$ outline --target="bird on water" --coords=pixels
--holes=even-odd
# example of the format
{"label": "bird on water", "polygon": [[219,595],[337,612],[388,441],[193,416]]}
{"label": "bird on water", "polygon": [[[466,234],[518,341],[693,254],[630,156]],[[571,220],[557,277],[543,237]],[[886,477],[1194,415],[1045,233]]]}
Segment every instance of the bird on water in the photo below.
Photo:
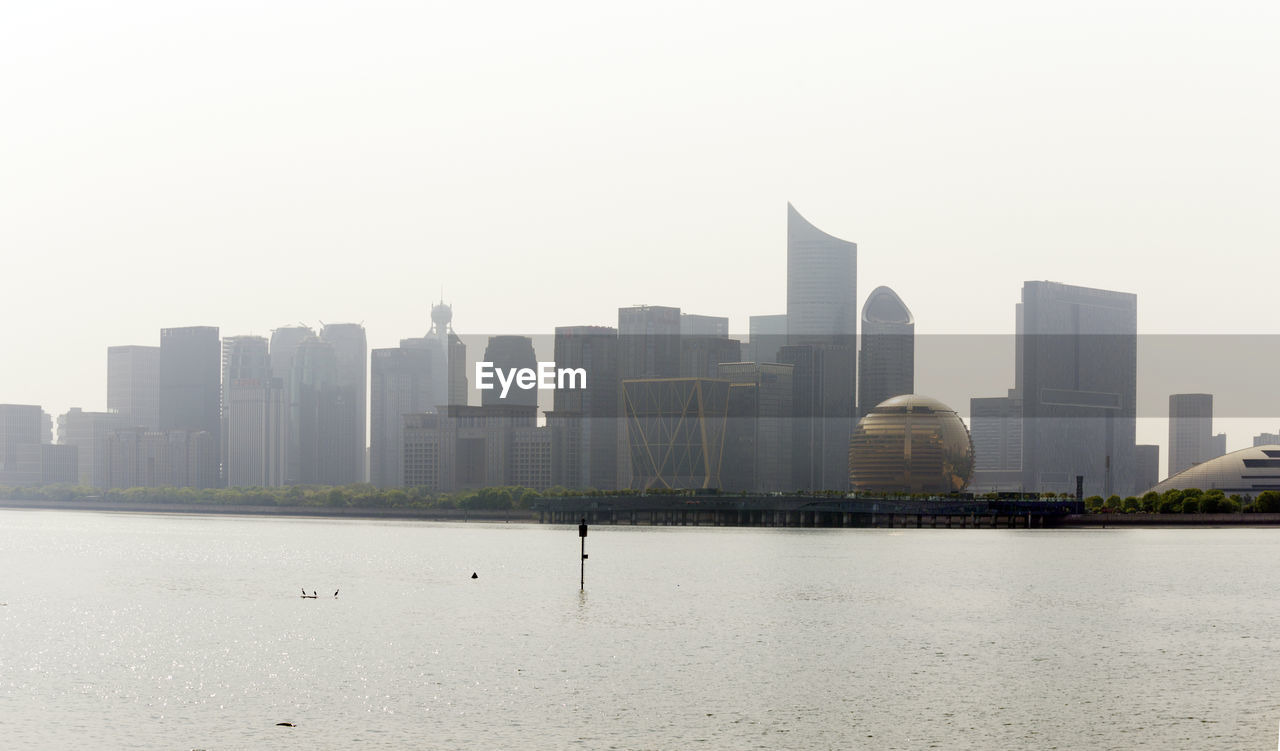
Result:
{"label": "bird on water", "polygon": [[334,598],[337,598],[340,590],[335,590],[334,594]]}

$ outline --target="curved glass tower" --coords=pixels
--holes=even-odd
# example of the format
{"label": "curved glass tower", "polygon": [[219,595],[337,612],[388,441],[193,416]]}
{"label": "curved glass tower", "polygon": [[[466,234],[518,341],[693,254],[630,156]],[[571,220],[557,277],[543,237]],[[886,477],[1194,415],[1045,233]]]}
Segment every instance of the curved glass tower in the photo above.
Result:
{"label": "curved glass tower", "polygon": [[827,234],[810,223],[788,202],[787,211],[787,315],[789,344],[828,343],[847,337],[850,344],[857,332],[856,281],[857,244]]}
{"label": "curved glass tower", "polygon": [[914,318],[899,296],[892,289],[881,285],[871,292],[863,306],[861,318],[862,334],[858,373],[859,380],[858,413],[860,417],[882,402],[894,396],[914,393]]}

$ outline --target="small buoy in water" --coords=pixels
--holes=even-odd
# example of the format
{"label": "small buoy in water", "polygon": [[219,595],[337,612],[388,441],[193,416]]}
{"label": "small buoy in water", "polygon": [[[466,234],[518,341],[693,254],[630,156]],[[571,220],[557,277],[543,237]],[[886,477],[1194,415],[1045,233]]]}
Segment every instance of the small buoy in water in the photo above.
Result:
{"label": "small buoy in water", "polygon": [[471,576],[472,579],[478,579],[478,574],[474,572],[473,573]]}
{"label": "small buoy in water", "polygon": [[280,722],[282,723],[277,723],[276,726],[291,727],[295,727],[297,726],[293,723],[287,722]]}

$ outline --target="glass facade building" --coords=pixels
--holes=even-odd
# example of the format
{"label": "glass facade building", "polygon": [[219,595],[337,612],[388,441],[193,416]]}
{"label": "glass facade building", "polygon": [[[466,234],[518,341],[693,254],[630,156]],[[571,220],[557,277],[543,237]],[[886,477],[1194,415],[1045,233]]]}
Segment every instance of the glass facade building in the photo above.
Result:
{"label": "glass facade building", "polygon": [[973,471],[974,453],[968,431],[958,414],[948,406],[932,398],[915,395],[902,395],[890,399],[875,407],[860,421],[849,443],[850,483],[853,491],[921,493],[945,493],[961,491],[966,487]]}

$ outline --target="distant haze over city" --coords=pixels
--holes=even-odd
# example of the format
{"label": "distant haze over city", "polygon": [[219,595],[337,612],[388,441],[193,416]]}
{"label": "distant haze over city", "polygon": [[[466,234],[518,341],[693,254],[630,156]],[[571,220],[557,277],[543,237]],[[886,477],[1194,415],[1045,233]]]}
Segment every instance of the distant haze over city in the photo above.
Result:
{"label": "distant haze over city", "polygon": [[[363,322],[371,350],[427,334],[432,303],[445,298],[457,333],[549,335],[557,325],[616,325],[618,307],[646,303],[730,318],[731,333],[746,338],[748,316],[786,312],[786,201],[828,233],[858,243],[858,310],[875,287],[888,284],[911,308],[918,334],[1011,334],[1022,282],[1042,279],[1136,294],[1139,334],[1273,333],[1280,162],[1280,104],[1269,92],[1280,74],[1276,3],[1251,2],[1225,8],[1143,3],[1036,8],[1013,2],[899,7],[877,4],[693,8],[669,2],[622,8],[583,3],[396,8],[340,3],[183,7],[144,1],[85,8],[55,2],[6,9],[0,35],[7,117],[0,121],[0,245],[4,250],[5,367],[0,368],[0,401],[41,405],[50,413],[106,409],[106,347],[158,343],[161,327],[217,326],[225,338],[297,324]],[[1236,449],[1260,431],[1280,429],[1280,415],[1217,425]],[[1138,443],[1166,443],[1165,421],[1138,415]],[[1204,384],[1172,378],[1165,394],[1205,390]]]}

